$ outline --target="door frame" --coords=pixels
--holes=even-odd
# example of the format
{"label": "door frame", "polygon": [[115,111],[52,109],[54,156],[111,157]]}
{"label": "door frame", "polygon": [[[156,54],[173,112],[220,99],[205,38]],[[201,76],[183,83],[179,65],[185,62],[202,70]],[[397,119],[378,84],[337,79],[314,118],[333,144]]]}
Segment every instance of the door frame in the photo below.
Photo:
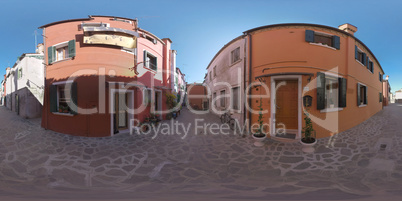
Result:
{"label": "door frame", "polygon": [[[109,102],[110,102],[109,106],[110,116],[110,128],[111,126],[110,132],[110,136],[116,135],[114,133],[113,116],[115,112],[115,96],[116,92],[125,92],[129,94],[128,97],[128,104],[127,106],[133,110],[134,110],[134,90],[118,89],[110,89]],[[132,113],[128,112],[128,120],[127,118],[128,124],[128,129],[122,131],[119,133],[124,133],[129,132],[130,124],[131,120],[134,119],[134,113]]]}
{"label": "door frame", "polygon": [[275,105],[276,93],[276,86],[275,81],[278,80],[287,80],[285,79],[294,80],[298,80],[298,127],[296,135],[296,139],[300,139],[301,137],[302,123],[302,110],[301,112],[302,106],[302,76],[300,75],[285,75],[281,76],[271,76],[271,100],[270,102],[271,108],[270,133],[271,137],[275,137],[275,130],[276,130],[275,126],[276,118],[275,120],[276,109]]}
{"label": "door frame", "polygon": [[160,110],[157,110],[157,108],[154,107],[155,105],[154,103],[153,110],[153,111],[155,114],[159,114],[161,117],[163,109],[162,106],[162,97],[163,93],[162,90],[156,89],[155,89],[153,90],[154,94],[152,94],[154,97],[154,101],[156,101],[156,94],[157,92],[159,96],[158,97],[158,108]]}

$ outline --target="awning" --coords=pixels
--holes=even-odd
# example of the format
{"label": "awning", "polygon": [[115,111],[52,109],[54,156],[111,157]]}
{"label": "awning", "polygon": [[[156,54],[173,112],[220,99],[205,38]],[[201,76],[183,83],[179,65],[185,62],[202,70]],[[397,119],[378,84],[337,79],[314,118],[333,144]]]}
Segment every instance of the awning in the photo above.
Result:
{"label": "awning", "polygon": [[139,37],[139,34],[137,32],[130,30],[123,29],[119,28],[107,27],[86,27],[84,26],[83,28],[84,32],[112,32],[123,33],[137,37]]}

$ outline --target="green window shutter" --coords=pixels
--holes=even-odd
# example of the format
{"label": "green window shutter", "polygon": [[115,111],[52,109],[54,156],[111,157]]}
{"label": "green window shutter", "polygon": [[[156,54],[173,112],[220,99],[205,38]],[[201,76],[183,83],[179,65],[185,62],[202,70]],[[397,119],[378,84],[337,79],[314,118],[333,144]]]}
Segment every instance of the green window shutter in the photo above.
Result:
{"label": "green window shutter", "polygon": [[74,81],[71,85],[71,100],[74,104],[74,106],[70,106],[70,110],[72,114],[78,114],[77,97],[77,83],[75,82]]}
{"label": "green window shutter", "polygon": [[367,55],[367,61],[366,66],[367,64],[367,69],[371,70],[370,69],[370,59]]}
{"label": "green window shutter", "polygon": [[366,65],[366,61],[367,57],[365,53],[363,53],[362,58],[362,64],[365,65]]}
{"label": "green window shutter", "polygon": [[360,85],[361,84],[357,83],[357,106],[361,105],[360,104],[361,97],[360,96]]}
{"label": "green window shutter", "polygon": [[50,85],[49,91],[49,95],[50,101],[49,99],[50,112],[56,112],[58,111],[57,94],[57,85]]}
{"label": "green window shutter", "polygon": [[48,64],[51,64],[54,60],[55,51],[55,47],[53,46],[49,47],[48,48],[48,53],[47,51],[48,55]]}
{"label": "green window shutter", "polygon": [[364,102],[363,103],[367,105],[367,86],[365,86],[364,89]]}
{"label": "green window shutter", "polygon": [[340,48],[340,37],[338,36],[333,36],[332,41],[333,39],[333,47],[339,50]]}
{"label": "green window shutter", "polygon": [[147,56],[147,52],[148,51],[144,50],[143,59],[143,63],[145,67],[148,67],[146,62]]}
{"label": "green window shutter", "polygon": [[69,58],[75,57],[76,55],[76,49],[75,40],[70,40],[68,43],[68,48]]}
{"label": "green window shutter", "polygon": [[157,65],[157,57],[155,57],[155,70],[156,72],[158,68]]}
{"label": "green window shutter", "polygon": [[320,110],[325,109],[325,74],[318,71],[317,76],[317,110]]}
{"label": "green window shutter", "polygon": [[355,59],[358,60],[358,49],[356,45],[355,48]]}
{"label": "green window shutter", "polygon": [[314,31],[310,30],[306,30],[305,33],[305,38],[306,42],[314,42]]}
{"label": "green window shutter", "polygon": [[379,92],[379,102],[382,102],[382,92]]}
{"label": "green window shutter", "polygon": [[347,98],[346,100],[347,90],[347,80],[344,78],[339,78],[338,80],[339,84],[338,99],[339,99],[338,104],[339,102],[339,107],[346,107],[346,102]]}

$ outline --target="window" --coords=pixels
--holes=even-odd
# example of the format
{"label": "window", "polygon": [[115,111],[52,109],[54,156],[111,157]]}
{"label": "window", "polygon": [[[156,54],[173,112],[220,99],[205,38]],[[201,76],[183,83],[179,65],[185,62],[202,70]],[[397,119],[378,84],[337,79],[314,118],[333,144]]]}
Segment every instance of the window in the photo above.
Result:
{"label": "window", "polygon": [[147,105],[151,103],[152,97],[152,89],[144,89],[143,92],[143,104]]}
{"label": "window", "polygon": [[383,97],[382,92],[379,92],[379,102],[383,102]]}
{"label": "window", "polygon": [[337,78],[331,77],[326,76],[325,83],[325,108],[333,108],[337,106],[338,106],[338,86],[339,88],[338,80]]}
{"label": "window", "polygon": [[310,30],[306,30],[305,33],[305,38],[306,42],[315,43],[324,45],[335,48],[339,50],[340,48],[340,37],[335,35],[332,35],[324,33],[317,32]]}
{"label": "window", "polygon": [[144,66],[152,70],[157,71],[157,57],[156,57],[150,53],[148,51],[144,50]]}
{"label": "window", "polygon": [[155,44],[157,43],[157,40],[151,37],[146,35],[145,38]]}
{"label": "window", "polygon": [[239,94],[240,90],[239,92],[239,87],[235,87],[233,88],[232,89],[232,109],[237,110],[241,109],[240,108],[240,103],[239,99],[240,95]]}
{"label": "window", "polygon": [[365,66],[370,70],[370,66],[369,57],[365,54],[367,53],[365,53],[356,46],[355,47],[355,59]]}
{"label": "window", "polygon": [[321,72],[317,72],[317,108],[318,110],[322,110],[332,108],[341,108],[346,107],[346,101],[347,81],[345,78],[332,76]]}
{"label": "window", "polygon": [[373,66],[373,62],[371,61],[369,61],[368,69],[372,74],[374,71]]}
{"label": "window", "polygon": [[72,41],[65,42],[52,46],[48,47],[48,53],[47,51],[48,57],[48,64],[50,64],[57,61],[61,61],[66,59],[75,57],[76,53],[75,46],[75,40],[70,40]]}
{"label": "window", "polygon": [[50,111],[54,113],[62,113],[73,114],[77,114],[77,86],[76,82],[69,84],[65,82],[63,83],[54,83],[54,84],[50,86],[50,90],[49,94],[50,100]]}
{"label": "window", "polygon": [[216,77],[216,65],[215,67],[214,65],[213,70],[214,77]]}
{"label": "window", "polygon": [[240,47],[237,48],[231,52],[231,64],[232,64],[240,60]]}
{"label": "window", "polygon": [[383,76],[380,72],[379,75],[379,81],[383,82],[381,81],[383,81]]}
{"label": "window", "polygon": [[209,75],[209,80],[212,81],[212,72],[210,70]]}
{"label": "window", "polygon": [[357,104],[358,106],[362,106],[367,105],[367,87],[365,85],[358,83],[357,86]]}
{"label": "window", "polygon": [[215,91],[213,94],[213,98],[212,102],[213,102],[215,106],[217,106],[216,95],[217,95]]}
{"label": "window", "polygon": [[18,79],[22,78],[22,69],[21,67],[18,71]]}
{"label": "window", "polygon": [[220,93],[221,97],[220,98],[220,106],[224,108],[225,108],[225,102],[226,104],[225,95],[225,90],[222,90]]}

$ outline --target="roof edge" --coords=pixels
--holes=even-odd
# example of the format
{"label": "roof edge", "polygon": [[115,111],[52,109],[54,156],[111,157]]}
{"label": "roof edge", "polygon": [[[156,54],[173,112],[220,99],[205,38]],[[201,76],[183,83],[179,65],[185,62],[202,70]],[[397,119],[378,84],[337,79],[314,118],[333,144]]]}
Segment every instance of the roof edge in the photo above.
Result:
{"label": "roof edge", "polygon": [[379,61],[375,56],[374,54],[363,42],[353,35],[337,28],[325,25],[314,24],[306,23],[281,23],[283,24],[278,24],[268,25],[257,27],[243,32],[243,34],[245,34],[247,35],[253,32],[263,29],[276,27],[287,26],[311,26],[315,27],[324,28],[336,31],[340,33],[345,34],[353,38],[367,49],[371,55],[373,55],[374,58],[378,64],[382,73],[385,73]]}
{"label": "roof edge", "polygon": [[229,42],[224,45],[215,55],[208,65],[206,69],[209,69],[209,67],[218,55],[227,47],[236,41],[240,39],[245,37],[245,35],[241,35],[233,39]]}

